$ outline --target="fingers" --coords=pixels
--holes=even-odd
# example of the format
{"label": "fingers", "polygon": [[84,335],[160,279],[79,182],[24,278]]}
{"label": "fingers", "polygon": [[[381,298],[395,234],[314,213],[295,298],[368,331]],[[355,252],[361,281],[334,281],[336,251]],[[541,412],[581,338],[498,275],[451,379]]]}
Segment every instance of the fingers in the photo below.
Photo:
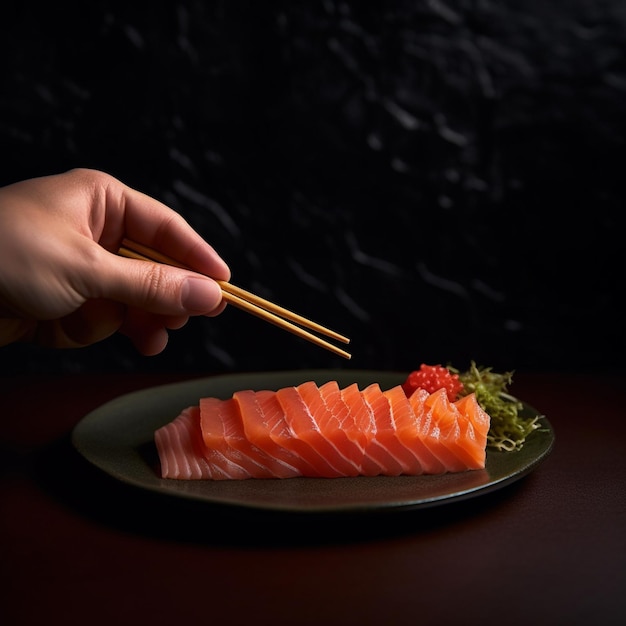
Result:
{"label": "fingers", "polygon": [[99,272],[97,282],[89,285],[94,291],[88,295],[92,298],[96,297],[110,299],[122,303],[131,308],[143,309],[148,313],[169,316],[210,315],[223,308],[221,287],[212,279],[190,271],[150,262],[124,258],[102,251],[98,260]]}
{"label": "fingers", "polygon": [[27,320],[15,318],[0,318],[0,347],[19,341],[28,341],[33,334],[36,328],[36,322],[33,320]]}
{"label": "fingers", "polygon": [[162,316],[150,314],[142,310],[130,309],[121,304],[104,300],[89,300],[72,314],[60,319],[40,321],[0,318],[0,346],[19,341],[34,343],[43,347],[59,349],[80,348],[97,343],[117,332],[128,337],[140,353],[150,356],[160,353],[168,344],[168,329],[181,329],[189,319],[187,315],[175,316]]}
{"label": "fingers", "polygon": [[199,234],[195,232],[182,216],[160,202],[113,179],[116,184],[106,185],[106,213],[119,214],[120,209],[123,213],[123,236],[131,240],[154,249],[203,274],[218,280],[230,280],[230,270],[227,264],[218,254]]}
{"label": "fingers", "polygon": [[124,306],[115,302],[99,301],[88,301],[69,315],[56,319],[39,321],[32,319],[6,318],[0,319],[0,346],[15,342],[33,343],[48,348],[80,348],[100,341],[110,336],[117,331],[124,319]]}
{"label": "fingers", "polygon": [[23,337],[22,340],[45,347],[63,349],[84,347],[101,341],[116,333],[124,320],[125,308],[122,304],[105,300],[88,300],[84,304],[68,315],[61,318],[34,322],[32,330],[28,335]]}
{"label": "fingers", "polygon": [[[119,330],[120,333],[126,336],[131,340],[138,351],[145,356],[153,356],[162,352],[167,345],[169,338],[167,328],[171,327],[168,320],[157,316],[151,315],[142,310],[135,309],[127,310],[127,315],[122,325]],[[180,319],[174,323],[179,325]]]}
{"label": "fingers", "polygon": [[200,273],[218,280],[230,281],[230,269],[214,248],[199,235],[182,216],[156,199],[130,187],[105,172],[82,168],[78,168],[56,176],[39,179],[39,186],[45,185],[50,190],[46,197],[55,190],[58,197],[64,200],[63,206],[67,207],[70,195],[78,207],[90,207],[88,225],[93,239],[110,252],[116,253],[124,237],[142,244],[173,258]]}
{"label": "fingers", "polygon": [[[3,189],[4,203],[4,227],[0,231],[6,234],[0,246],[6,258],[0,280],[5,296],[0,295],[0,317],[10,315],[18,316],[29,322],[0,322],[0,345],[20,339],[58,347],[77,347],[101,341],[121,328],[144,354],[156,354],[166,346],[168,329],[180,328],[191,315],[217,316],[226,306],[217,280],[230,280],[230,270],[224,261],[180,215],[155,199],[130,188],[106,173],[78,168],[60,175],[31,180]],[[194,271],[119,257],[117,252],[124,237],[143,244],[179,261]]]}
{"label": "fingers", "polygon": [[166,329],[177,330],[183,327],[187,322],[190,316],[186,315],[182,315],[178,316],[169,316],[161,317],[162,324]]}
{"label": "fingers", "polygon": [[[88,300],[80,307],[70,314],[60,319],[58,325],[58,330],[62,333],[63,340],[69,347],[90,345],[112,336],[120,327],[124,320],[125,308],[123,304],[109,300],[99,299]],[[58,336],[56,342],[58,346],[61,340]]]}

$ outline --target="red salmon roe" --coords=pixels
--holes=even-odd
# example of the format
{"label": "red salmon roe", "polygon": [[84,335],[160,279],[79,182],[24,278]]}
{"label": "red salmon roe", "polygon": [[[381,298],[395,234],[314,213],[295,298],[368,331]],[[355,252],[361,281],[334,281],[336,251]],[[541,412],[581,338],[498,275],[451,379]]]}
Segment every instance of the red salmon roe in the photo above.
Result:
{"label": "red salmon roe", "polygon": [[454,374],[448,369],[439,365],[430,365],[422,364],[419,370],[414,371],[409,374],[406,380],[402,385],[403,389],[408,398],[417,389],[423,389],[431,393],[433,393],[441,388],[445,388],[449,401],[455,401],[459,393],[463,388],[463,385],[459,378],[458,374]]}

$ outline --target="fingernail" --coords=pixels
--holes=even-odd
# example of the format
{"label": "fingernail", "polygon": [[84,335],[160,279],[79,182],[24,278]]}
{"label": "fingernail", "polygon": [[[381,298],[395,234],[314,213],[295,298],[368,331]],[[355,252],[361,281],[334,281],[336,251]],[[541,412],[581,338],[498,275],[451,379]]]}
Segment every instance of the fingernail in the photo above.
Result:
{"label": "fingernail", "polygon": [[197,278],[187,278],[182,287],[181,296],[181,302],[183,307],[190,313],[201,314],[211,312],[219,303],[221,294],[217,284],[207,279]]}

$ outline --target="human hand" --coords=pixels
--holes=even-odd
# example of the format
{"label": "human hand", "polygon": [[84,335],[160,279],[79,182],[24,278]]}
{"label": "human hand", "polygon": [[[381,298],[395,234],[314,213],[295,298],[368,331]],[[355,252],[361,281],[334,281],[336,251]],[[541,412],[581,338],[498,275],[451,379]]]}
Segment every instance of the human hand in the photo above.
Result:
{"label": "human hand", "polygon": [[[111,176],[95,170],[75,169],[63,174],[27,180],[0,188],[0,346],[16,341],[30,341],[46,346],[63,348],[86,346],[119,332],[129,337],[140,352],[146,355],[159,354],[167,344],[168,330],[182,327],[192,315],[217,315],[226,307],[217,280],[229,281],[231,271],[215,250],[196,233],[181,216],[158,201],[127,186]],[[116,253],[125,237],[159,251],[198,272],[120,257]]]}

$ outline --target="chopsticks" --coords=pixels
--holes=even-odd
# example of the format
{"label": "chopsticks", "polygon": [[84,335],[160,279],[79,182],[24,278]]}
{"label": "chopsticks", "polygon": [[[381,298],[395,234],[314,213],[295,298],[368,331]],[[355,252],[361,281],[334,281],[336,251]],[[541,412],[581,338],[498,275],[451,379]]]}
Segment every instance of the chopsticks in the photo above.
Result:
{"label": "chopsticks", "polygon": [[[349,338],[342,335],[302,316],[262,298],[228,282],[218,280],[217,282],[222,290],[222,295],[226,302],[279,327],[295,335],[347,359],[352,358],[349,353],[304,329],[307,328],[346,344],[350,342]],[[118,253],[122,257],[165,264],[192,271],[196,271],[163,254],[148,247],[129,240],[124,239]]]}

